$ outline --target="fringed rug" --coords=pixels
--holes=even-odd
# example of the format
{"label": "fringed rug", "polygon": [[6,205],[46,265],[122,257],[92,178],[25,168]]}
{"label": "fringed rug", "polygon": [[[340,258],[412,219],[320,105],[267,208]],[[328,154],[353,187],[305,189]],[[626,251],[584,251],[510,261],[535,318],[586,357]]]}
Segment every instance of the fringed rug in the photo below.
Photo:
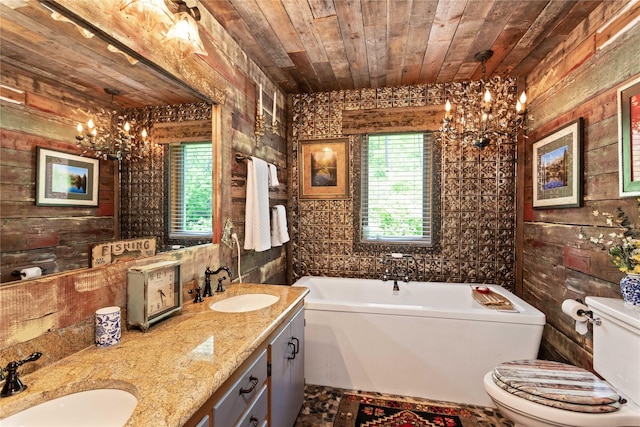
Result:
{"label": "fringed rug", "polygon": [[462,408],[439,406],[428,404],[386,399],[385,398],[350,394],[343,394],[333,427],[477,427],[476,419],[470,411]]}

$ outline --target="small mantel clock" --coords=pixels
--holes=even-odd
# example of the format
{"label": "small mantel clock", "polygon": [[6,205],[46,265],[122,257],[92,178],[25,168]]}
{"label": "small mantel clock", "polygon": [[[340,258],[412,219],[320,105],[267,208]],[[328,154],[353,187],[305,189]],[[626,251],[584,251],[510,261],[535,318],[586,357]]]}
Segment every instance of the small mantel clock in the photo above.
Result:
{"label": "small mantel clock", "polygon": [[181,265],[180,261],[163,261],[154,264],[133,267],[128,270],[127,281],[127,325],[137,327],[146,332],[148,328],[157,322],[169,316],[182,310],[182,284],[180,271]]}

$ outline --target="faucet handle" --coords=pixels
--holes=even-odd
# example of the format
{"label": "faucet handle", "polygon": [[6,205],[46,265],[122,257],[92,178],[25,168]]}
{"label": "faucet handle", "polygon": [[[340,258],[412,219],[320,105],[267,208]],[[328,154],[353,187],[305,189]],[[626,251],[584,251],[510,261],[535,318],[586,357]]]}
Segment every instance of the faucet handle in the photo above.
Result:
{"label": "faucet handle", "polygon": [[0,397],[6,397],[14,395],[21,392],[28,387],[20,381],[17,371],[17,368],[23,364],[37,360],[42,356],[42,352],[35,352],[23,360],[9,362],[3,370],[7,372],[5,384],[0,393]]}

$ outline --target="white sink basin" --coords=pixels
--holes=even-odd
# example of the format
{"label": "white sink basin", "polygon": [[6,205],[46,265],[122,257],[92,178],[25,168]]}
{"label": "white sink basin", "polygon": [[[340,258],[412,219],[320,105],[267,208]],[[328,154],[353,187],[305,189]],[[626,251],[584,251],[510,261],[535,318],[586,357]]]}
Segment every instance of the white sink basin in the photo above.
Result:
{"label": "white sink basin", "polygon": [[48,401],[24,410],[0,421],[1,427],[28,427],[32,426],[43,427],[84,427],[88,426],[97,427],[121,427],[128,421],[138,402],[136,397],[127,391],[116,389],[95,389],[67,395]]}
{"label": "white sink basin", "polygon": [[246,294],[235,296],[210,304],[210,309],[221,312],[244,312],[256,310],[270,306],[279,300],[279,297],[267,294]]}

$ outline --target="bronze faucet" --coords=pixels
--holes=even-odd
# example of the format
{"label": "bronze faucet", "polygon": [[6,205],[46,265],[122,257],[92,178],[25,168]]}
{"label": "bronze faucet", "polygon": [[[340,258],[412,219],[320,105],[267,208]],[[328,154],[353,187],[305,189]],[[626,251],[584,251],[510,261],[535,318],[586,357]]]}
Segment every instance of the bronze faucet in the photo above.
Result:
{"label": "bronze faucet", "polygon": [[7,372],[6,381],[0,395],[2,397],[8,397],[19,393],[26,389],[27,385],[23,384],[19,378],[17,370],[18,367],[25,363],[37,360],[43,355],[39,352],[34,352],[28,357],[22,360],[9,362],[7,366],[1,371]]}

